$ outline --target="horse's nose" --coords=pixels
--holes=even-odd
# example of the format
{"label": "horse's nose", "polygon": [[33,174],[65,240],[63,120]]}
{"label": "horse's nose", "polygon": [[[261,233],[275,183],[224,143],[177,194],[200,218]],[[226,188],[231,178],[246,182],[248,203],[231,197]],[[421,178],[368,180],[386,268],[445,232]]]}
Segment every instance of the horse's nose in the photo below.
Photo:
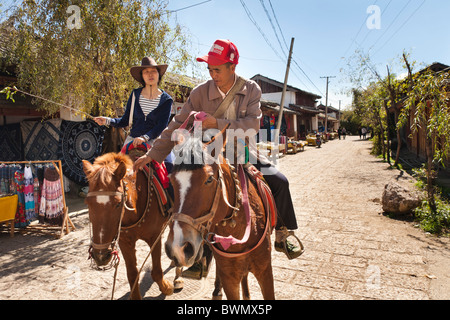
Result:
{"label": "horse's nose", "polygon": [[112,258],[111,251],[109,250],[98,250],[100,251],[94,250],[92,254],[93,257],[98,266],[102,266],[106,265],[110,262]]}
{"label": "horse's nose", "polygon": [[176,266],[179,267],[186,266],[187,262],[188,261],[194,256],[195,252],[193,244],[188,241],[186,241],[182,246],[172,245],[171,244],[166,242],[165,247],[166,253],[169,258],[169,259],[173,260]]}
{"label": "horse's nose", "polygon": [[183,250],[186,262],[187,261],[189,260],[193,257],[194,253],[194,246],[189,242],[185,242],[184,247],[183,245]]}

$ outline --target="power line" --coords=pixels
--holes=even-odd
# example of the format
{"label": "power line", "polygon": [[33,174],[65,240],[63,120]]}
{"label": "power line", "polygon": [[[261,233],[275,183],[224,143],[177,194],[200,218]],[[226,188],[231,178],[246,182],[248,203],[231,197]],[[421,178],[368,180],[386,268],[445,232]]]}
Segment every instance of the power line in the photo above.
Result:
{"label": "power line", "polygon": [[270,16],[269,12],[268,12],[266,7],[264,3],[264,0],[260,0],[260,2],[263,8],[270,23],[272,27],[274,33],[281,48],[283,53],[284,53],[284,50],[277,32]]}
{"label": "power line", "polygon": [[391,22],[387,28],[384,32],[375,42],[372,46],[373,48],[378,42],[389,30],[400,15],[406,8],[411,2],[413,0],[409,0],[405,5],[398,13],[395,17]]}
{"label": "power line", "polygon": [[287,50],[289,50],[289,47],[287,43],[284,35],[282,30],[280,26],[277,18],[273,7],[271,1],[272,0],[268,0],[269,4],[271,8],[272,12],[273,15],[279,30],[280,30],[281,35]]}
{"label": "power line", "polygon": [[171,10],[168,12],[173,13],[187,9],[197,6],[201,5],[208,2],[213,1],[211,0],[208,0],[198,3],[185,7],[175,10]]}
{"label": "power line", "polygon": [[[284,54],[285,52],[275,27],[268,11],[264,3],[264,0],[260,0],[260,2],[272,27],[281,49]],[[296,59],[292,58],[291,59],[293,63],[301,72],[316,89],[323,95],[323,94],[320,90],[315,84],[301,67],[295,60]],[[281,34],[282,39],[287,48],[287,44],[284,35],[280,26],[274,10],[270,0],[269,1],[269,3],[272,9],[272,11],[273,15]],[[309,87],[302,82],[296,74],[297,73],[293,72],[294,74],[301,83],[307,87]],[[310,90],[309,88],[307,89]]]}
{"label": "power line", "polygon": [[280,59],[280,60],[284,61],[284,60],[276,50],[270,42],[267,37],[259,26],[254,18],[251,13],[251,12],[245,4],[243,0],[240,0],[241,4],[243,7],[247,15],[250,20],[255,26],[263,37],[266,42],[272,49],[275,53]]}
{"label": "power line", "polygon": [[[350,44],[343,55],[343,57],[347,57],[346,56],[348,52],[356,41],[362,29],[366,23],[367,19],[365,18],[360,27],[358,31],[355,36],[350,40],[352,40]],[[342,59],[341,61],[340,59],[334,68],[335,69],[342,63]],[[376,0],[374,4],[375,5],[377,4],[378,0]]]}
{"label": "power line", "polygon": [[[381,16],[382,18],[385,12],[392,2],[394,0],[390,0],[388,4],[386,6],[381,13]],[[365,41],[370,33],[370,31],[366,33],[366,35],[359,45],[362,46],[362,45]]]}
{"label": "power line", "polygon": [[374,55],[378,53],[383,48],[406,24],[417,12],[421,7],[425,4],[426,0],[423,0],[423,1],[416,9],[405,21],[392,35],[378,50],[374,53]]}

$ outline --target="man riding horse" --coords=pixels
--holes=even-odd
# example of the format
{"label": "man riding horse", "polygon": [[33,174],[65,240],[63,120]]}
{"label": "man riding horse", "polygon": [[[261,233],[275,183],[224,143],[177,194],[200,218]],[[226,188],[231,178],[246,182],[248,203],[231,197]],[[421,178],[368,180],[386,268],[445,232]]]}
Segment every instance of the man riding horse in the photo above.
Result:
{"label": "man riding horse", "polygon": [[[202,111],[206,113],[206,117],[202,121],[202,129],[216,129],[221,130],[229,125],[229,129],[239,129],[252,131],[256,133],[260,130],[260,121],[262,114],[260,106],[261,90],[257,83],[251,80],[246,80],[237,75],[235,71],[239,58],[237,47],[230,40],[216,40],[207,55],[197,58],[197,61],[207,63],[209,72],[212,79],[201,84],[192,90],[189,98],[180,112],[163,132],[160,137],[154,143],[153,147],[143,156],[137,159],[134,166],[135,170],[140,169],[147,163],[153,160],[161,163],[174,147],[174,142],[171,138],[173,131],[179,128],[193,111]],[[265,179],[272,191],[276,204],[278,215],[275,238],[275,249],[285,253],[289,259],[297,257],[301,254],[302,250],[287,239],[287,230],[298,229],[287,178],[281,173],[266,159],[259,157],[255,167],[262,171]],[[212,116],[230,91],[237,85],[243,86],[236,93],[235,97],[221,116],[216,118]],[[257,150],[250,150],[251,153]]]}

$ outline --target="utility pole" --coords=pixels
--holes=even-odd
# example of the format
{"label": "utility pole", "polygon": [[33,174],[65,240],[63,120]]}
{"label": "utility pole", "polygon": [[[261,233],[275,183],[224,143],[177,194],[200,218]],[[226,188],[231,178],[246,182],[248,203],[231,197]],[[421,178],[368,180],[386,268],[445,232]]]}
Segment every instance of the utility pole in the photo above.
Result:
{"label": "utility pole", "polygon": [[338,125],[340,128],[341,113],[341,100],[339,100],[339,106],[338,121]]}
{"label": "utility pole", "polygon": [[325,134],[327,134],[327,129],[328,111],[328,89],[329,79],[331,78],[335,78],[335,76],[325,76],[320,78],[325,78],[327,79],[326,86],[326,97],[325,114]]}
{"label": "utility pole", "polygon": [[280,107],[279,115],[277,125],[277,130],[276,139],[277,137],[276,143],[278,143],[279,134],[281,126],[282,121],[283,111],[285,96],[287,85],[289,72],[292,54],[294,42],[294,38],[291,38],[290,50],[288,59],[287,64],[285,76],[284,83],[281,100]]}

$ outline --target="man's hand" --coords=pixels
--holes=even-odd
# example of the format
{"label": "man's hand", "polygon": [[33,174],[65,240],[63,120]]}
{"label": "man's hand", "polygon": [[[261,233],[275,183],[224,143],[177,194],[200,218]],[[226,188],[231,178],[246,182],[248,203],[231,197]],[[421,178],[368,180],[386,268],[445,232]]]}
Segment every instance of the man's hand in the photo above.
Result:
{"label": "man's hand", "polygon": [[133,166],[133,170],[136,172],[138,170],[142,170],[142,169],[145,165],[153,160],[152,158],[146,155],[144,155],[136,160]]}
{"label": "man's hand", "polygon": [[202,122],[202,129],[218,129],[217,119],[207,113],[206,116],[204,120]]}

